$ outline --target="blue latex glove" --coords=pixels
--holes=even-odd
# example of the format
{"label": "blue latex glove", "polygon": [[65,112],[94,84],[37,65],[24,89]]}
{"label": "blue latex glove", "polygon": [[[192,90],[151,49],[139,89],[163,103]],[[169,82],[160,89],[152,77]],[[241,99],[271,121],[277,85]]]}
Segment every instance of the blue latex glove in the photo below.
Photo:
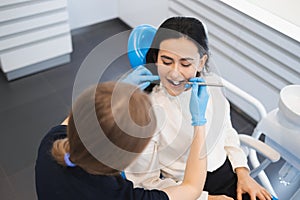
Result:
{"label": "blue latex glove", "polygon": [[190,110],[192,117],[192,125],[195,126],[200,126],[205,124],[206,122],[205,114],[209,97],[208,93],[207,92],[206,86],[201,86],[196,83],[201,82],[206,82],[201,78],[196,77],[189,80],[191,82],[193,82],[192,87],[191,97],[190,102]]}
{"label": "blue latex glove", "polygon": [[158,75],[154,75],[145,67],[141,65],[141,66],[138,67],[132,72],[124,79],[122,80],[123,82],[131,84],[136,85],[142,90],[143,90],[150,85],[150,82],[157,80],[159,80],[159,76]]}

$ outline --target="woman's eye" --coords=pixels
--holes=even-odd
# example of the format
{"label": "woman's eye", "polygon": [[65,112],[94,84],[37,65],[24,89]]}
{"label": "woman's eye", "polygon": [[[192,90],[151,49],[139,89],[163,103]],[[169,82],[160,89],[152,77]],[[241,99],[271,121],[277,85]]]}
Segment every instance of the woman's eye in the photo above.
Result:
{"label": "woman's eye", "polygon": [[164,63],[162,64],[169,65],[173,63],[170,61],[161,61]]}
{"label": "woman's eye", "polygon": [[191,63],[182,63],[181,65],[184,67],[188,67],[191,66]]}

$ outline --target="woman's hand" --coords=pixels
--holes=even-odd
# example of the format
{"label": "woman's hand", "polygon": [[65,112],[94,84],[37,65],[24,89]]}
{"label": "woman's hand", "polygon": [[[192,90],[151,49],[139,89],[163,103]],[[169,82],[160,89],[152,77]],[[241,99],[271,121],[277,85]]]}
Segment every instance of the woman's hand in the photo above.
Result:
{"label": "woman's hand", "polygon": [[131,84],[136,85],[142,90],[143,90],[149,86],[151,81],[159,80],[159,76],[155,75],[154,75],[145,67],[141,65],[142,66],[139,66],[133,71],[125,78],[121,81],[123,82]]}
{"label": "woman's hand", "polygon": [[248,193],[251,199],[252,200],[256,200],[256,197],[261,200],[271,200],[272,198],[271,194],[264,188],[257,183],[249,174],[249,170],[243,167],[242,167],[240,168],[236,168],[236,173],[238,178],[237,187],[237,200],[242,200],[242,194],[247,193]]}
{"label": "woman's hand", "polygon": [[205,114],[209,96],[207,92],[206,86],[200,85],[198,85],[198,82],[203,82],[205,81],[201,78],[193,78],[188,81],[193,82],[192,87],[191,97],[190,102],[190,110],[192,117],[192,125],[195,126],[200,126],[205,124],[206,122]]}

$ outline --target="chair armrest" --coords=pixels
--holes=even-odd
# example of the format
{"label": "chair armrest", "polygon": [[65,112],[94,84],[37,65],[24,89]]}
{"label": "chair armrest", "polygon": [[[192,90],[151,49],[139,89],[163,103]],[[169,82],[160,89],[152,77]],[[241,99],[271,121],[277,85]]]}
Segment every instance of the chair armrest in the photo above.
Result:
{"label": "chair armrest", "polygon": [[271,147],[263,142],[248,135],[243,134],[239,134],[239,137],[241,144],[246,146],[257,151],[257,152],[261,154],[267,158],[272,162],[277,162],[280,158],[280,154],[275,150]]}
{"label": "chair armrest", "polygon": [[221,78],[221,80],[226,89],[227,89],[232,92],[236,95],[240,97],[244,100],[246,101],[256,108],[257,111],[259,115],[260,119],[261,119],[267,115],[267,112],[263,104],[257,99],[243,90],[223,78]]}

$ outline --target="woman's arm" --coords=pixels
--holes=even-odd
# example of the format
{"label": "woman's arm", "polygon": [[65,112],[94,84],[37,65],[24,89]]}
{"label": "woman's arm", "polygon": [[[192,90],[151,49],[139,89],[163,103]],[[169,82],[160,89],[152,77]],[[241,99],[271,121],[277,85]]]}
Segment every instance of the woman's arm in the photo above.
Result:
{"label": "woman's arm", "polygon": [[186,166],[185,173],[183,181],[180,185],[166,188],[162,191],[166,192],[170,199],[197,199],[200,195],[204,186],[205,181],[206,177],[206,156],[201,157],[202,153],[201,152],[205,151],[205,130],[204,126],[195,126],[194,131],[195,131],[194,136]]}
{"label": "woman's arm", "polygon": [[240,144],[239,137],[237,132],[232,126],[230,115],[230,106],[228,101],[226,99],[225,104],[225,116],[223,130],[222,130],[225,137],[224,146],[224,148],[227,154],[231,164],[234,170],[239,167],[244,167],[248,169],[249,169],[247,162],[247,158],[246,155],[242,149],[241,150]]}
{"label": "woman's arm", "polygon": [[194,127],[194,138],[190,150],[189,155],[186,166],[184,178],[182,183],[178,186],[170,187],[163,190],[165,191],[171,200],[187,199],[197,199],[200,195],[203,189],[206,177],[207,166],[206,159],[205,131],[206,118],[205,117],[206,110],[208,99],[208,94],[205,86],[198,85],[198,82],[204,82],[203,78],[193,78],[189,81],[193,82],[190,103],[190,110],[192,117],[192,124]]}
{"label": "woman's arm", "polygon": [[237,199],[240,200],[242,199],[242,194],[247,193],[253,198],[265,199],[270,200],[271,196],[269,192],[255,181],[250,175],[250,171],[247,163],[247,159],[246,155],[242,149],[241,150],[238,134],[232,126],[230,116],[230,107],[228,101],[226,101],[226,116],[224,129],[225,135],[225,145],[224,147],[227,153],[229,159],[234,170],[237,175],[238,180],[237,185]]}

